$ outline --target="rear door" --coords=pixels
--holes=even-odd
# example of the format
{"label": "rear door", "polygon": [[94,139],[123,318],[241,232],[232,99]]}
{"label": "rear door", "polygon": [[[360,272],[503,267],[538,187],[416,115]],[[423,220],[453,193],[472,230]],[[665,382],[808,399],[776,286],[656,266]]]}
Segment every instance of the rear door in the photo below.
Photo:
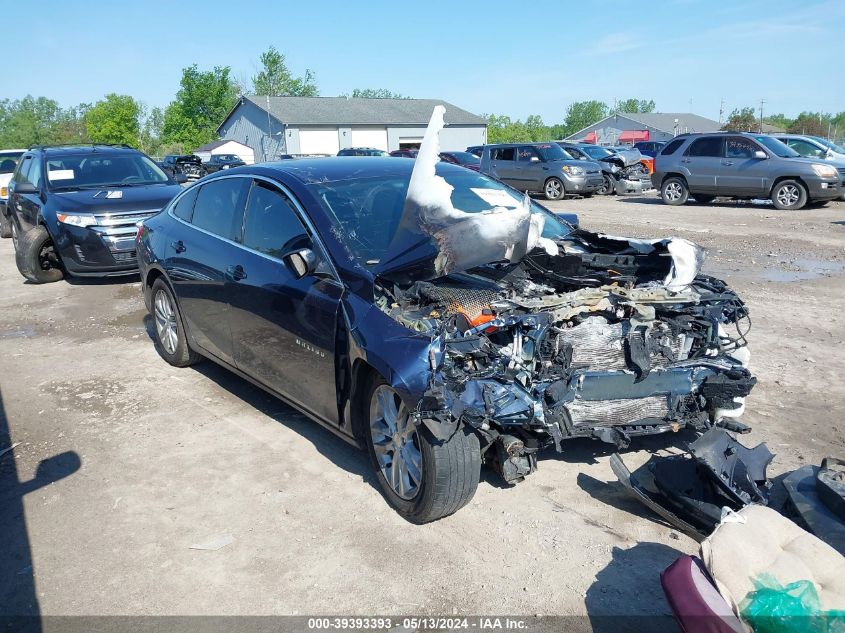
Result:
{"label": "rear door", "polygon": [[691,192],[712,195],[716,195],[717,191],[716,181],[722,167],[724,142],[722,136],[703,136],[693,141],[680,160],[681,169],[685,176]]}
{"label": "rear door", "polygon": [[[338,423],[337,393],[335,375],[335,341],[340,298],[343,289],[316,238],[304,219],[301,209],[289,192],[275,183],[261,179],[254,179],[247,204],[241,252],[237,263],[242,274],[229,293],[230,313],[235,359],[238,368],[294,402],[307,408],[334,425]],[[285,259],[288,254],[304,248],[313,251],[323,263],[316,273],[298,279]]]}
{"label": "rear door", "polygon": [[490,149],[491,166],[491,175],[495,178],[512,186],[518,188],[520,181],[516,169],[516,148],[512,147],[499,147]]}
{"label": "rear door", "polygon": [[169,237],[164,265],[190,332],[198,347],[228,363],[234,364],[229,316],[228,293],[239,277],[237,266],[242,258],[242,250],[239,244],[245,203],[251,182],[251,178],[234,176],[212,180],[185,193],[172,208],[173,215],[183,221],[174,223],[174,231]]}
{"label": "rear door", "polygon": [[751,139],[740,136],[726,136],[724,146],[724,155],[720,172],[717,181],[717,195],[745,197],[765,197],[768,191],[769,179],[768,159],[755,157],[756,151],[763,151],[763,148]]}

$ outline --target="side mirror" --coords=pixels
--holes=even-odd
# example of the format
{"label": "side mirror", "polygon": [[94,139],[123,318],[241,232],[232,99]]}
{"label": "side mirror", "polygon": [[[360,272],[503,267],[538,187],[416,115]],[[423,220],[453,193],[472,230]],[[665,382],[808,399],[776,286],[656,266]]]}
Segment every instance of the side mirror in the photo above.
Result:
{"label": "side mirror", "polygon": [[765,152],[761,150],[758,150],[754,152],[754,158],[757,159],[766,159],[769,157],[768,156]]}
{"label": "side mirror", "polygon": [[310,249],[304,248],[293,252],[286,256],[285,259],[292,269],[297,279],[313,274],[317,269],[319,262],[317,255]]}
{"label": "side mirror", "polygon": [[16,193],[21,194],[35,194],[39,193],[38,188],[34,185],[28,182],[21,182],[16,185],[14,189]]}
{"label": "side mirror", "polygon": [[176,183],[181,185],[187,182],[187,176],[183,173],[176,173],[173,177]]}

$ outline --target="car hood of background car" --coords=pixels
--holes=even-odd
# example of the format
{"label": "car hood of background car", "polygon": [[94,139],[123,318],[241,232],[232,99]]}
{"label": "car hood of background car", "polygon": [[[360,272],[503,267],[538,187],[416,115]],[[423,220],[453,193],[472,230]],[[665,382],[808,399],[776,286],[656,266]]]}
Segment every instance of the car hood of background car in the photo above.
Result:
{"label": "car hood of background car", "polygon": [[57,207],[63,210],[86,213],[104,213],[137,210],[146,210],[161,209],[174,197],[180,192],[181,187],[176,184],[140,185],[142,186],[87,189],[55,192],[54,199]]}

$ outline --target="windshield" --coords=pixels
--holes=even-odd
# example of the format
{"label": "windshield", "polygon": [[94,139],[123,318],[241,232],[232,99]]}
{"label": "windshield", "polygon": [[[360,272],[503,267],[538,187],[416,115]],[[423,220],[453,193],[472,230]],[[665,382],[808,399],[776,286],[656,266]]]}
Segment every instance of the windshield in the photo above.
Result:
{"label": "windshield", "polygon": [[589,156],[594,159],[600,159],[605,158],[609,156],[613,156],[613,152],[601,147],[595,146],[581,146],[580,149]]}
{"label": "windshield", "polygon": [[102,154],[104,153],[91,154],[50,155],[47,160],[47,176],[52,190],[65,190],[85,188],[118,187],[165,184],[170,182],[168,176],[150,159],[139,153]]}
{"label": "windshield", "polygon": [[780,157],[800,157],[800,154],[780,141],[772,137],[764,135],[754,137],[756,140],[763,145],[777,156]]}
{"label": "windshield", "polygon": [[570,160],[573,158],[565,152],[560,146],[555,143],[541,144],[537,144],[533,146],[540,154],[544,161],[563,160]]}
{"label": "windshield", "polygon": [[17,164],[24,152],[22,151],[17,151],[15,152],[0,152],[0,174],[9,174],[13,173],[17,165]]}
{"label": "windshield", "polygon": [[238,161],[239,159],[237,156],[233,155],[220,155],[220,157],[219,157],[221,161]]}
{"label": "windshield", "polygon": [[476,156],[468,152],[451,152],[450,155],[455,158],[458,163],[462,165],[480,165],[480,159]]}
{"label": "windshield", "polygon": [[[378,264],[386,253],[399,226],[402,217],[409,184],[409,175],[397,175],[347,179],[340,181],[314,183],[309,186],[338,230],[333,233],[342,240],[360,263],[368,268]],[[443,169],[448,163],[439,163],[436,172],[452,187],[451,200],[454,207],[468,213],[475,214],[503,207],[516,211],[522,207],[524,195],[477,172],[459,168]],[[551,239],[563,238],[573,230],[571,226],[532,200],[530,212],[544,217],[542,236]],[[432,242],[430,249],[432,258],[437,254],[437,248]]]}
{"label": "windshield", "polygon": [[809,137],[814,139],[821,143],[826,147],[837,153],[845,154],[845,148],[824,138],[815,136],[813,137]]}

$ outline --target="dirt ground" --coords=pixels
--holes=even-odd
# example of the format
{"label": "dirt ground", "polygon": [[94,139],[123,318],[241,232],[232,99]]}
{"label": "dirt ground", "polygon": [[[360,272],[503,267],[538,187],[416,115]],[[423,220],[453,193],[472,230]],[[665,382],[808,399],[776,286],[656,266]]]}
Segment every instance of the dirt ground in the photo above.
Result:
{"label": "dirt ground", "polygon": [[[243,380],[208,362],[186,369],[172,368],[158,357],[150,340],[138,280],[27,285],[16,271],[11,240],[0,243],[0,450],[21,443],[0,458],[0,535],[0,603],[0,614],[488,614],[647,615],[668,613],[658,574],[680,554],[696,552],[698,544],[668,527],[623,491],[608,466],[611,447],[590,441],[572,442],[564,455],[545,454],[535,475],[508,489],[485,473],[471,505],[449,518],[421,527],[405,522],[383,501],[364,455]],[[845,452],[845,203],[792,213],[746,204],[663,206],[655,196],[563,201],[548,206],[578,213],[583,226],[613,234],[643,237],[684,236],[710,249],[705,271],[727,278],[750,306],[752,367],[759,379],[743,419],[754,431],[741,440],[749,446],[765,440],[775,454],[771,476]],[[635,442],[624,458],[631,467],[644,463],[651,451],[682,444],[690,437],[679,434]]]}

